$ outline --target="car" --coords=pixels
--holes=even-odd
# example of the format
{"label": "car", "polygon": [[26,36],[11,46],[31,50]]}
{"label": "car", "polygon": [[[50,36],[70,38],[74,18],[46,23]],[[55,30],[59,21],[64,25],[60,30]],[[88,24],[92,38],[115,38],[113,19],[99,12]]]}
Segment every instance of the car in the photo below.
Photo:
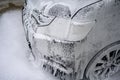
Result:
{"label": "car", "polygon": [[22,16],[23,18],[23,23],[26,35],[26,38],[28,42],[28,45],[31,51],[30,55],[32,55],[34,59],[34,63],[41,67],[53,75],[61,80],[104,80],[109,78],[120,70],[120,16],[120,0],[91,0],[87,1],[87,0],[83,1],[73,0],[66,1],[62,0],[61,1],[57,0],[35,0],[37,1],[30,0],[26,0],[23,10]]}

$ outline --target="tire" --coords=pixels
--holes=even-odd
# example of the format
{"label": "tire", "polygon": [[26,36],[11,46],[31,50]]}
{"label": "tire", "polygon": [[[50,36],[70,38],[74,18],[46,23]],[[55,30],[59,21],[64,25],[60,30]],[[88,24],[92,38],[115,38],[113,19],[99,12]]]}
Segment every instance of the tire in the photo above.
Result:
{"label": "tire", "polygon": [[103,80],[108,78],[113,75],[118,71],[120,70],[120,40],[115,42],[114,42],[108,45],[102,49],[90,60],[85,69],[84,74],[84,80]]}

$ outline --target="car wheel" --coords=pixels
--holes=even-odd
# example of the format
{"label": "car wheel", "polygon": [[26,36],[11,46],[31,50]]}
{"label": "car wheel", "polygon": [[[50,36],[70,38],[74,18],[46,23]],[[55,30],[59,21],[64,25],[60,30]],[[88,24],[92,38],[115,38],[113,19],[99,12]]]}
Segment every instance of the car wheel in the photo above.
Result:
{"label": "car wheel", "polygon": [[84,74],[84,79],[91,80],[104,80],[108,78],[114,74],[119,70],[120,70],[120,41],[117,41],[108,45],[102,49],[91,59],[86,68]]}

